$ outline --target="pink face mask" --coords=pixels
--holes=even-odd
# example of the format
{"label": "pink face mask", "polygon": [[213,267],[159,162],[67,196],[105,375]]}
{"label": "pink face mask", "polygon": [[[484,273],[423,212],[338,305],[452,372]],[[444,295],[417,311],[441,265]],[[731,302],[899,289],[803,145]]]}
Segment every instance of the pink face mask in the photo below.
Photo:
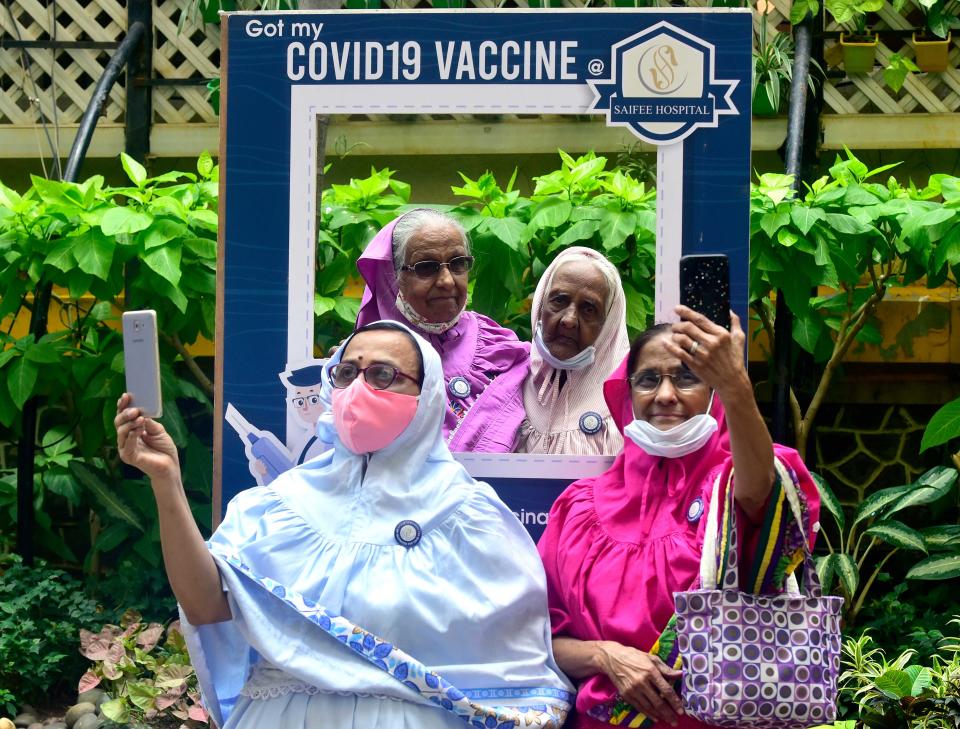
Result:
{"label": "pink face mask", "polygon": [[361,375],[347,388],[332,390],[332,408],[335,428],[341,440],[348,449],[358,455],[378,451],[393,442],[413,420],[418,404],[417,396],[372,388]]}

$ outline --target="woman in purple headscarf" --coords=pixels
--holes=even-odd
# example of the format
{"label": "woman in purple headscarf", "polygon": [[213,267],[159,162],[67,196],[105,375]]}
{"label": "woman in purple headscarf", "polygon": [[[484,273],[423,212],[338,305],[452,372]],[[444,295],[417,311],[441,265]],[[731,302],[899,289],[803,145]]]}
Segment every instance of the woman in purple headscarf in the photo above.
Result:
{"label": "woman in purple headscarf", "polygon": [[373,238],[356,264],[366,284],[356,326],[385,318],[410,324],[429,341],[441,357],[447,396],[447,407],[443,424],[444,435],[451,452],[512,452],[524,414],[522,386],[529,369],[529,345],[518,340],[516,334],[483,315],[465,310],[468,273],[473,263],[468,235],[461,225],[450,216],[430,209],[415,209],[392,221]]}

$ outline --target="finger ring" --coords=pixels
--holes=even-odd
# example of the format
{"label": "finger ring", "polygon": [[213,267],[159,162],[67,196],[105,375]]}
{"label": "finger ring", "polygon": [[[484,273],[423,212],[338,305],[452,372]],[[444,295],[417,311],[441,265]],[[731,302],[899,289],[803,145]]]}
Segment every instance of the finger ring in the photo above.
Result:
{"label": "finger ring", "polygon": [[700,343],[697,341],[693,341],[693,343],[690,348],[688,353],[692,356],[696,356],[697,351]]}

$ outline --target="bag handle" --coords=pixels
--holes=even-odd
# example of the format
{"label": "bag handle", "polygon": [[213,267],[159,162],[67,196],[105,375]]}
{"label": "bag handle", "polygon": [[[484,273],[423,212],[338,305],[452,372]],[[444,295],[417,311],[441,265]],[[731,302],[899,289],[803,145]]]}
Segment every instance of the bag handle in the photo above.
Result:
{"label": "bag handle", "polygon": [[[719,508],[722,473],[718,475],[713,485],[700,565],[701,589],[717,590],[722,549],[719,545],[724,523],[726,523],[728,534],[723,570],[723,589],[739,589],[739,574],[737,562],[737,534],[733,474],[732,468],[727,481],[724,497],[724,509]],[[804,596],[818,598],[822,596],[822,588],[816,571],[803,522],[799,498],[793,478],[779,458],[775,456],[774,461],[776,472],[790,509],[802,537],[802,548],[804,556]]]}

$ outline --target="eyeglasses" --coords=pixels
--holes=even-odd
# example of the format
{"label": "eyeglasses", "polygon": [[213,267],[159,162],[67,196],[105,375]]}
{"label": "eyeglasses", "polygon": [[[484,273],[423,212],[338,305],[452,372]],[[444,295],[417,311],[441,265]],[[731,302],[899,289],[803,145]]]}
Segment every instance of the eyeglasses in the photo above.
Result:
{"label": "eyeglasses", "polygon": [[332,379],[333,387],[342,389],[350,386],[358,376],[362,373],[366,382],[373,388],[377,390],[384,390],[391,386],[399,376],[418,383],[418,379],[410,376],[387,364],[376,363],[364,368],[360,368],[350,363],[340,363],[330,368],[329,372]]}
{"label": "eyeglasses", "polygon": [[418,278],[426,280],[434,278],[439,274],[441,267],[447,267],[452,275],[461,275],[470,271],[474,262],[474,257],[470,256],[457,256],[446,262],[434,261],[430,260],[424,261],[420,261],[411,265],[405,265],[400,268],[401,271],[413,271]]}
{"label": "eyeglasses", "polygon": [[317,405],[320,401],[319,395],[314,394],[306,397],[299,397],[291,398],[290,401],[297,409],[303,408],[306,404],[313,405]]}
{"label": "eyeglasses", "polygon": [[681,370],[675,373],[661,373],[651,370],[645,370],[633,375],[627,379],[634,391],[640,394],[651,394],[658,390],[664,377],[669,377],[677,390],[687,392],[695,389],[703,383],[698,377],[688,370]]}

